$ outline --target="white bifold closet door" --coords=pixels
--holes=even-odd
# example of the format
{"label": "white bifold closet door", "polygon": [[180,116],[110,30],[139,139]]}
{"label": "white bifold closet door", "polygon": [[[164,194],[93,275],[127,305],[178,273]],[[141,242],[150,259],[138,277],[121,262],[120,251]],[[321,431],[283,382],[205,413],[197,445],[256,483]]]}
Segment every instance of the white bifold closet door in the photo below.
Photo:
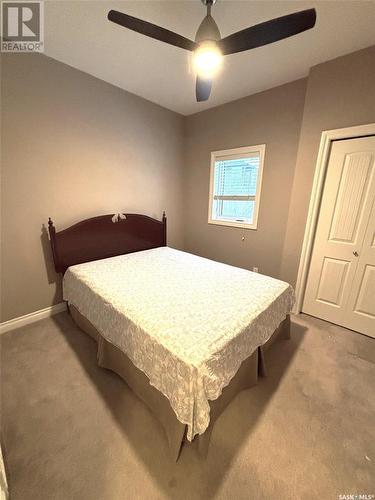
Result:
{"label": "white bifold closet door", "polygon": [[337,141],[332,144],[324,187],[303,305],[303,312],[346,327],[370,336],[375,337],[375,136]]}

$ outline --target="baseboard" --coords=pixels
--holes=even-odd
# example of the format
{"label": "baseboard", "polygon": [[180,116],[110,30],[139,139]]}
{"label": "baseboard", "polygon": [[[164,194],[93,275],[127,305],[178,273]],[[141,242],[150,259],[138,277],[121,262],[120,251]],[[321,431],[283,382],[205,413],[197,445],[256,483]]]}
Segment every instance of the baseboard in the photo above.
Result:
{"label": "baseboard", "polygon": [[27,314],[23,316],[18,317],[5,322],[0,323],[0,335],[7,332],[35,322],[66,310],[66,302],[62,302],[57,304],[32,313]]}

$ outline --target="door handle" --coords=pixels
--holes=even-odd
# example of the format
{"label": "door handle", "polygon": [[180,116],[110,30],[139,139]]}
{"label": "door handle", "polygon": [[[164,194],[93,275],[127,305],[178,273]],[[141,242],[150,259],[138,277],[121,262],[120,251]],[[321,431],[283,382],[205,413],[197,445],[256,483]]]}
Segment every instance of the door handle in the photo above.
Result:
{"label": "door handle", "polygon": [[358,257],[359,255],[357,251],[354,251],[353,254],[355,257]]}

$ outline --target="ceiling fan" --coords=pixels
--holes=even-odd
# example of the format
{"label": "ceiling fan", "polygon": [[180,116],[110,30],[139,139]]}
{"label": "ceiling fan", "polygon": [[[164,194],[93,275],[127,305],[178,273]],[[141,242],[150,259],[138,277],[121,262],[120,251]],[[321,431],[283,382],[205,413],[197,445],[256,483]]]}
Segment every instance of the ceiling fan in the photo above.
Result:
{"label": "ceiling fan", "polygon": [[213,78],[221,66],[223,56],[236,53],[266,45],[300,33],[314,27],[316,20],[316,12],[313,8],[280,17],[249,27],[221,39],[220,32],[216,23],[211,15],[211,8],[217,0],[200,0],[207,8],[207,13],[200,25],[193,41],[169,30],[129,15],[113,10],[108,12],[108,19],[117,24],[157,40],[194,52],[193,62],[196,73],[196,98],[198,102],[209,100]]}

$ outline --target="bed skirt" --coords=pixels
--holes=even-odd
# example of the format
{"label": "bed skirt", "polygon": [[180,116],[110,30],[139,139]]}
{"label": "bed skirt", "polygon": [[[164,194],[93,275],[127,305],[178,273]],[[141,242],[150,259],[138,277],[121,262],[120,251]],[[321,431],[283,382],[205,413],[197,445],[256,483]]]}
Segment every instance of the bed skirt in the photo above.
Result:
{"label": "bed skirt", "polygon": [[[98,353],[97,357],[99,366],[113,371],[121,377],[133,391],[148,407],[159,421],[165,431],[173,459],[177,461],[183,444],[188,442],[185,437],[187,426],[178,420],[167,398],[149,383],[148,377],[132,363],[125,353],[105,339],[88,320],[77,309],[73,304],[68,304],[69,311],[73,319],[80,329],[92,337],[98,343]],[[265,355],[270,346],[280,339],[290,339],[290,316],[288,315],[275,331],[269,340],[242,363],[238,371],[229,384],[223,390],[219,398],[210,402],[210,423],[204,434],[195,437],[191,445],[197,446],[200,453],[206,455],[212,430],[215,422],[226,407],[235,397],[238,393],[257,384],[258,376],[266,376]]]}

